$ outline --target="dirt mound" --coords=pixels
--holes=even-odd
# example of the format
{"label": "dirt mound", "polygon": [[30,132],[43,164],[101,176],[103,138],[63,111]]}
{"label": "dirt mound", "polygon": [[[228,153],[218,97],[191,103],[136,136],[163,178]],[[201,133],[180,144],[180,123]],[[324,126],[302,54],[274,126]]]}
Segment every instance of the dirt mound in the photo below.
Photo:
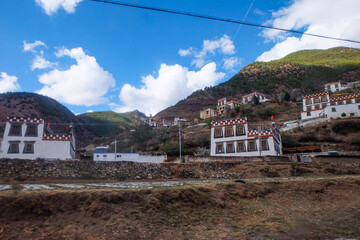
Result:
{"label": "dirt mound", "polygon": [[360,177],[280,182],[239,183],[140,190],[92,190],[4,193],[0,194],[0,239],[6,239],[187,239],[255,239],[271,238],[286,239],[319,239],[341,237],[357,238],[360,234]]}

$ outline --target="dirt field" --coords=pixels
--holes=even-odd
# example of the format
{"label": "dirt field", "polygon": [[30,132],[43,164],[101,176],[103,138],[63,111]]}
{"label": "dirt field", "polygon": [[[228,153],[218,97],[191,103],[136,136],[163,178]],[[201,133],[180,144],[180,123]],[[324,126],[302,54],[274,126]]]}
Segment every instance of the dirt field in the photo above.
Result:
{"label": "dirt field", "polygon": [[13,190],[0,193],[0,239],[7,239],[275,239],[315,239],[360,238],[360,175],[319,179],[313,178],[290,181],[256,182],[213,184],[207,185],[134,190],[80,190],[22,191]]}

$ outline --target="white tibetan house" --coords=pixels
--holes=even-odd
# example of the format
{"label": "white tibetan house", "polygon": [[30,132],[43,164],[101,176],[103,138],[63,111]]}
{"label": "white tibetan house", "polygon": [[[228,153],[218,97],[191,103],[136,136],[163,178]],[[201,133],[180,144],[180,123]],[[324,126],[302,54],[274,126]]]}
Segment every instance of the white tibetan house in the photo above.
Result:
{"label": "white tibetan house", "polygon": [[339,97],[333,98],[329,98],[329,92],[325,92],[323,93],[316,94],[305,96],[303,98],[303,110],[301,113],[301,119],[304,120],[316,118],[324,118],[329,119],[333,118],[350,117],[360,117],[360,94],[356,94]]}
{"label": "white tibetan house", "polygon": [[121,153],[109,152],[109,147],[107,146],[99,146],[101,147],[96,147],[96,149],[93,156],[93,160],[96,161],[128,161],[132,162],[153,163],[160,163],[164,162],[167,158],[167,156],[165,155],[145,155],[137,153]]}
{"label": "white tibetan house", "polygon": [[242,118],[236,119],[212,122],[211,131],[211,146],[210,155],[213,156],[232,157],[255,156],[278,156],[282,154],[282,146],[280,133],[275,127],[268,130],[250,130],[248,124],[247,118]]}
{"label": "white tibetan house", "polygon": [[19,159],[35,160],[35,159],[58,160],[67,160],[75,158],[75,140],[73,132],[67,135],[48,135],[44,134],[44,120],[36,118],[8,117],[7,118],[3,139],[1,143],[0,154],[0,158]]}

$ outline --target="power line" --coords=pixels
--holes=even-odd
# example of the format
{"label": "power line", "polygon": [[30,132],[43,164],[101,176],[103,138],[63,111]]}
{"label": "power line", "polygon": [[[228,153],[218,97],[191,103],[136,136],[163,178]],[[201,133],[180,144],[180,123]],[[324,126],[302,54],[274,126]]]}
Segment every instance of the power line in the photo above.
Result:
{"label": "power line", "polygon": [[168,13],[187,16],[205,19],[224,22],[239,24],[249,26],[275,30],[287,32],[304,35],[321,38],[334,40],[355,43],[360,44],[360,41],[353,40],[349,39],[338,38],[321,35],[309,33],[304,32],[300,31],[269,26],[253,23],[231,19],[219,17],[204,15],[188,12],[158,8],[141,5],[111,1],[109,0],[87,0],[89,1],[109,4],[122,6],[135,8],[148,10]]}

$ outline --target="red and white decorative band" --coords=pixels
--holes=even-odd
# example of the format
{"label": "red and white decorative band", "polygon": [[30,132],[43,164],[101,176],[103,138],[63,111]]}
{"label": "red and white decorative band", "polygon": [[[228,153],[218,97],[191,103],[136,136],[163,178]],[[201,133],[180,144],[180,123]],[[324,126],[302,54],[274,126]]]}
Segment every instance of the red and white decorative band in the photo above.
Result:
{"label": "red and white decorative band", "polygon": [[222,121],[214,122],[212,124],[213,127],[218,126],[232,125],[244,123],[247,123],[247,119],[245,118],[241,119],[227,120]]}

